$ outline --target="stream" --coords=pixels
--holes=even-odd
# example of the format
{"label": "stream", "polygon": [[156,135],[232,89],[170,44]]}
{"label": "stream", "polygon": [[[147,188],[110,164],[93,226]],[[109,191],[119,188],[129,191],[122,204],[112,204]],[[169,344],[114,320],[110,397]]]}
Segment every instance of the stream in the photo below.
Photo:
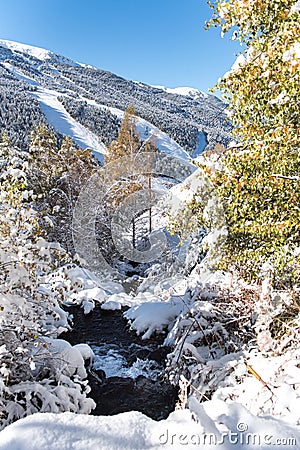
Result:
{"label": "stream", "polygon": [[99,304],[90,314],[84,315],[83,310],[77,306],[71,306],[65,309],[73,316],[73,330],[62,334],[60,338],[65,339],[73,345],[80,343],[86,343],[92,348],[95,354],[95,358],[92,369],[89,373],[89,380],[91,391],[90,395],[98,406],[92,411],[92,415],[111,415],[133,410],[140,411],[155,420],[165,419],[174,409],[177,398],[178,390],[164,379],[164,372],[165,358],[170,349],[162,346],[163,337],[143,341],[134,333],[129,330],[128,323],[123,317],[123,311],[102,310]]}

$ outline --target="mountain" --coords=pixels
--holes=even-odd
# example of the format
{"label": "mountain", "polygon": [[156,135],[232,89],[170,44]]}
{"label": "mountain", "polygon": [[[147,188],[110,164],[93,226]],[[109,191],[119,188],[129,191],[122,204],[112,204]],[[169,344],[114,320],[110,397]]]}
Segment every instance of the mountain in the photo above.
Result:
{"label": "mountain", "polygon": [[0,40],[0,130],[6,130],[14,144],[24,149],[28,148],[31,128],[41,123],[48,123],[61,135],[69,135],[82,148],[91,147],[101,160],[106,151],[106,147],[117,136],[123,114],[129,104],[133,104],[139,117],[138,129],[144,139],[154,134],[157,147],[166,152],[186,159],[197,156],[205,148],[213,148],[216,143],[227,144],[231,139],[231,126],[227,121],[224,111],[225,105],[217,98],[192,88],[170,88],[150,86],[143,83],[127,80],[107,71],[73,61],[49,50],[6,40]]}

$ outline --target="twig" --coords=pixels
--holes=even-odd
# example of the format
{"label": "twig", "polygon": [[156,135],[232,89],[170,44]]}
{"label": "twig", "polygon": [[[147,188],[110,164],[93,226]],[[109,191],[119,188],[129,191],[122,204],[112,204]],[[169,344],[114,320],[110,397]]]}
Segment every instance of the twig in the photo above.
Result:
{"label": "twig", "polygon": [[267,388],[272,394],[272,395],[276,395],[274,393],[268,385],[254,369],[245,361],[244,361],[246,366],[248,370],[257,380],[261,382],[263,386]]}
{"label": "twig", "polygon": [[298,176],[286,176],[279,174],[272,174],[271,176],[275,178],[286,179],[284,180],[299,181],[300,179],[300,177]]}

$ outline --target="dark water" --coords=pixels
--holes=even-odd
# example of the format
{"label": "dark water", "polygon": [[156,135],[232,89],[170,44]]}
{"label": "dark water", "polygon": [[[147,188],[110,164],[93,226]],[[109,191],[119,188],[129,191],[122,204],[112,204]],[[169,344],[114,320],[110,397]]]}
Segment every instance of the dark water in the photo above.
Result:
{"label": "dark water", "polygon": [[177,396],[177,389],[168,383],[164,376],[164,365],[166,356],[170,349],[162,346],[163,337],[159,338],[143,341],[134,333],[130,331],[127,322],[123,317],[123,311],[110,311],[102,310],[98,305],[89,315],[84,315],[81,308],[74,306],[67,308],[68,312],[73,315],[73,331],[61,334],[60,338],[67,340],[73,345],[80,343],[86,343],[90,345],[96,355],[93,367],[89,374],[89,382],[92,389],[90,396],[96,401],[97,407],[91,414],[98,415],[110,415],[133,410],[140,411],[157,421],[166,418],[174,409]]}

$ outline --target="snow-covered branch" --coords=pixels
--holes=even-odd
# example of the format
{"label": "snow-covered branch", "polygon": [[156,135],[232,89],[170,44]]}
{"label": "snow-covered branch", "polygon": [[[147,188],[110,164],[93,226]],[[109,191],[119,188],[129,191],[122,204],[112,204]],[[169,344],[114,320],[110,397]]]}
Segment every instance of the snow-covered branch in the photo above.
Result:
{"label": "snow-covered branch", "polygon": [[299,181],[300,179],[300,177],[298,176],[286,176],[279,174],[272,174],[271,176],[275,178],[285,179],[288,180],[295,181]]}

